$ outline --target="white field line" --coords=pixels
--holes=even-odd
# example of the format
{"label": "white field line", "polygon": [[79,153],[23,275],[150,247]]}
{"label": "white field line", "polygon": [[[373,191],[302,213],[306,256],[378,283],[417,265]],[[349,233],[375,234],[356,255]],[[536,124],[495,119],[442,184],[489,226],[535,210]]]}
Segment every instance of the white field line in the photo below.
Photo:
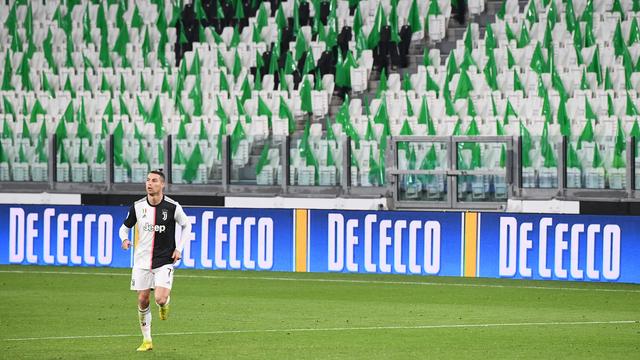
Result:
{"label": "white field line", "polygon": [[[303,282],[338,283],[365,284],[396,285],[440,286],[480,288],[506,288],[523,289],[548,290],[596,292],[640,293],[640,289],[619,289],[593,288],[561,287],[525,285],[474,284],[470,283],[423,282],[409,281],[364,280],[352,279],[307,278],[301,278],[270,276],[238,276],[216,275],[187,275],[178,273],[175,277],[182,278],[211,279],[231,280],[235,279],[248,280],[280,281]],[[124,276],[131,277],[130,273],[122,273],[114,272],[106,273],[74,271],[35,271],[13,270],[0,270],[0,273],[39,274],[64,275],[109,276]]]}
{"label": "white field line", "polygon": [[[271,329],[220,330],[206,331],[182,332],[159,333],[153,335],[156,336],[209,335],[244,334],[307,332],[331,332],[354,331],[404,330],[454,329],[483,328],[518,327],[553,326],[577,326],[600,325],[614,325],[633,324],[638,322],[634,320],[616,320],[612,321],[588,321],[566,322],[537,322],[503,323],[467,324],[449,324],[427,325],[401,326],[384,326],[350,327],[311,328]],[[141,334],[106,334],[104,335],[65,336],[12,338],[1,339],[1,341],[31,341],[54,340],[98,339],[105,338],[138,337]]]}

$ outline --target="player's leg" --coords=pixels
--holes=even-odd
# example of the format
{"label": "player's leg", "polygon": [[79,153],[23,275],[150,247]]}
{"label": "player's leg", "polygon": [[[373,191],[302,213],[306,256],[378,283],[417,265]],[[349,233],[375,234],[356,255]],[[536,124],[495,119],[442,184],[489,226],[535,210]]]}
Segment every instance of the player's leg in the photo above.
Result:
{"label": "player's leg", "polygon": [[153,277],[151,271],[142,269],[133,269],[131,289],[137,291],[138,313],[139,324],[143,337],[143,343],[138,347],[137,351],[147,351],[152,350],[151,325],[152,317],[150,307],[150,295]]}
{"label": "player's leg", "polygon": [[152,317],[150,307],[150,289],[138,291],[138,307],[140,328],[145,342],[151,342],[151,323]]}
{"label": "player's leg", "polygon": [[165,320],[168,318],[171,288],[172,286],[174,269],[172,264],[168,264],[154,270],[154,281],[155,287],[154,291],[155,301],[159,308],[159,315],[161,320]]}
{"label": "player's leg", "polygon": [[159,308],[159,316],[161,320],[166,320],[168,317],[170,302],[170,288],[158,287],[154,289],[155,301]]}

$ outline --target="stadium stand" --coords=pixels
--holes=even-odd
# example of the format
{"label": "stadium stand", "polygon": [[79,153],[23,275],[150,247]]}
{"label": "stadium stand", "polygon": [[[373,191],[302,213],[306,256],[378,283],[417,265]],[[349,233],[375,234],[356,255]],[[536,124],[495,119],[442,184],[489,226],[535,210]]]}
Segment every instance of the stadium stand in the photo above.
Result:
{"label": "stadium stand", "polygon": [[295,186],[373,189],[379,195],[392,188],[398,200],[443,201],[454,185],[459,201],[504,202],[509,196],[534,196],[536,190],[552,189],[547,198],[570,194],[572,189],[635,190],[635,149],[629,154],[627,136],[637,137],[640,37],[638,1],[592,0],[471,1],[467,2],[402,0],[334,1],[171,1],[167,0],[30,2],[22,0],[0,5],[1,110],[0,182],[140,183],[150,168],[170,168],[172,184]]}

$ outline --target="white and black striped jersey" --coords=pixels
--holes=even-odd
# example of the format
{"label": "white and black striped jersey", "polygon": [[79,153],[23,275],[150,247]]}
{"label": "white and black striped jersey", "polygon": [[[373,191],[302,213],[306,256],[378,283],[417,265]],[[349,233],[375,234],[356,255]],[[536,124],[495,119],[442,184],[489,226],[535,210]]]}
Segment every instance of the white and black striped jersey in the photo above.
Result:
{"label": "white and black striped jersey", "polygon": [[[138,239],[134,251],[134,268],[149,269],[154,269],[173,262],[172,256],[175,249],[182,252],[184,241],[188,236],[191,230],[191,225],[180,204],[164,195],[162,201],[157,205],[151,205],[145,196],[132,205],[119,233],[122,242],[129,238],[129,230],[137,224]],[[176,223],[182,227],[181,239],[175,239],[175,229]]]}

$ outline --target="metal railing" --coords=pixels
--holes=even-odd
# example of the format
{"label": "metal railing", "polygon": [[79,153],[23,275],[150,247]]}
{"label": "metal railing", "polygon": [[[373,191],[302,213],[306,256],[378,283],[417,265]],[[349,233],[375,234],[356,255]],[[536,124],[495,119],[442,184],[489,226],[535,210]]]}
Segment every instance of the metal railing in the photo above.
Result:
{"label": "metal railing", "polygon": [[[576,200],[617,201],[639,201],[636,173],[637,140],[633,137],[627,138],[624,174],[618,169],[616,181],[605,179],[610,186],[587,187],[584,180],[578,180],[579,186],[575,187],[576,177],[585,178],[582,168],[577,175],[574,168],[569,175],[566,161],[569,150],[569,141],[565,136],[556,146],[555,156],[557,163],[552,187],[526,185],[524,179],[529,173],[523,175],[522,158],[522,139],[518,137],[502,136],[397,136],[391,138],[385,151],[386,165],[383,184],[378,186],[356,186],[352,178],[351,158],[353,154],[352,140],[346,137],[336,140],[342,149],[337,167],[339,178],[335,185],[324,186],[316,185],[304,186],[293,184],[291,177],[291,163],[292,137],[279,138],[275,147],[279,150],[280,162],[278,171],[281,176],[280,181],[271,185],[258,185],[252,181],[238,181],[232,165],[231,139],[228,135],[222,139],[221,170],[221,182],[205,184],[180,184],[172,180],[172,159],[173,137],[164,138],[164,168],[167,179],[166,192],[180,195],[243,196],[339,197],[368,198],[385,197],[392,201],[390,207],[399,208],[452,208],[503,209],[507,199],[529,199],[544,200],[553,199]],[[0,182],[0,192],[37,192],[111,194],[140,194],[142,187],[140,183],[114,182],[114,159],[113,136],[106,139],[106,181],[97,183],[89,182],[64,182],[56,180],[57,156],[49,156],[47,166],[48,176],[46,181],[10,181]],[[446,149],[446,166],[430,169],[409,169],[400,167],[399,143],[426,144],[439,144]],[[481,146],[504,146],[507,161],[500,167],[461,168],[459,162],[460,154],[475,144]],[[422,188],[426,196],[410,198],[404,197],[407,189],[401,185],[408,180],[414,193],[418,182],[411,184],[411,180],[423,178],[426,184],[435,177],[442,179],[445,192],[443,196],[433,198],[428,185]],[[58,154],[56,135],[49,137],[48,154]],[[481,182],[489,194],[483,198]],[[532,169],[537,172],[543,169]],[[610,177],[616,174],[605,174]]]}
{"label": "metal railing", "polygon": [[[453,137],[439,136],[397,136],[392,139],[393,167],[389,172],[392,178],[394,201],[394,206],[400,208],[452,208],[503,209],[508,197],[513,196],[512,178],[513,166],[512,137],[488,136],[457,136]],[[432,148],[437,144],[446,147],[446,155],[444,159],[444,164],[435,169],[406,169],[402,166],[398,166],[400,160],[399,149],[419,146],[419,144],[431,144]],[[465,147],[479,146],[483,144],[496,144],[500,146],[504,145],[506,156],[506,163],[498,169],[485,167],[475,168],[465,168],[460,161],[461,153]],[[407,181],[419,183],[418,189],[412,190],[412,199],[400,196]],[[424,181],[420,182],[419,178],[415,181],[415,177],[421,177]]]}

